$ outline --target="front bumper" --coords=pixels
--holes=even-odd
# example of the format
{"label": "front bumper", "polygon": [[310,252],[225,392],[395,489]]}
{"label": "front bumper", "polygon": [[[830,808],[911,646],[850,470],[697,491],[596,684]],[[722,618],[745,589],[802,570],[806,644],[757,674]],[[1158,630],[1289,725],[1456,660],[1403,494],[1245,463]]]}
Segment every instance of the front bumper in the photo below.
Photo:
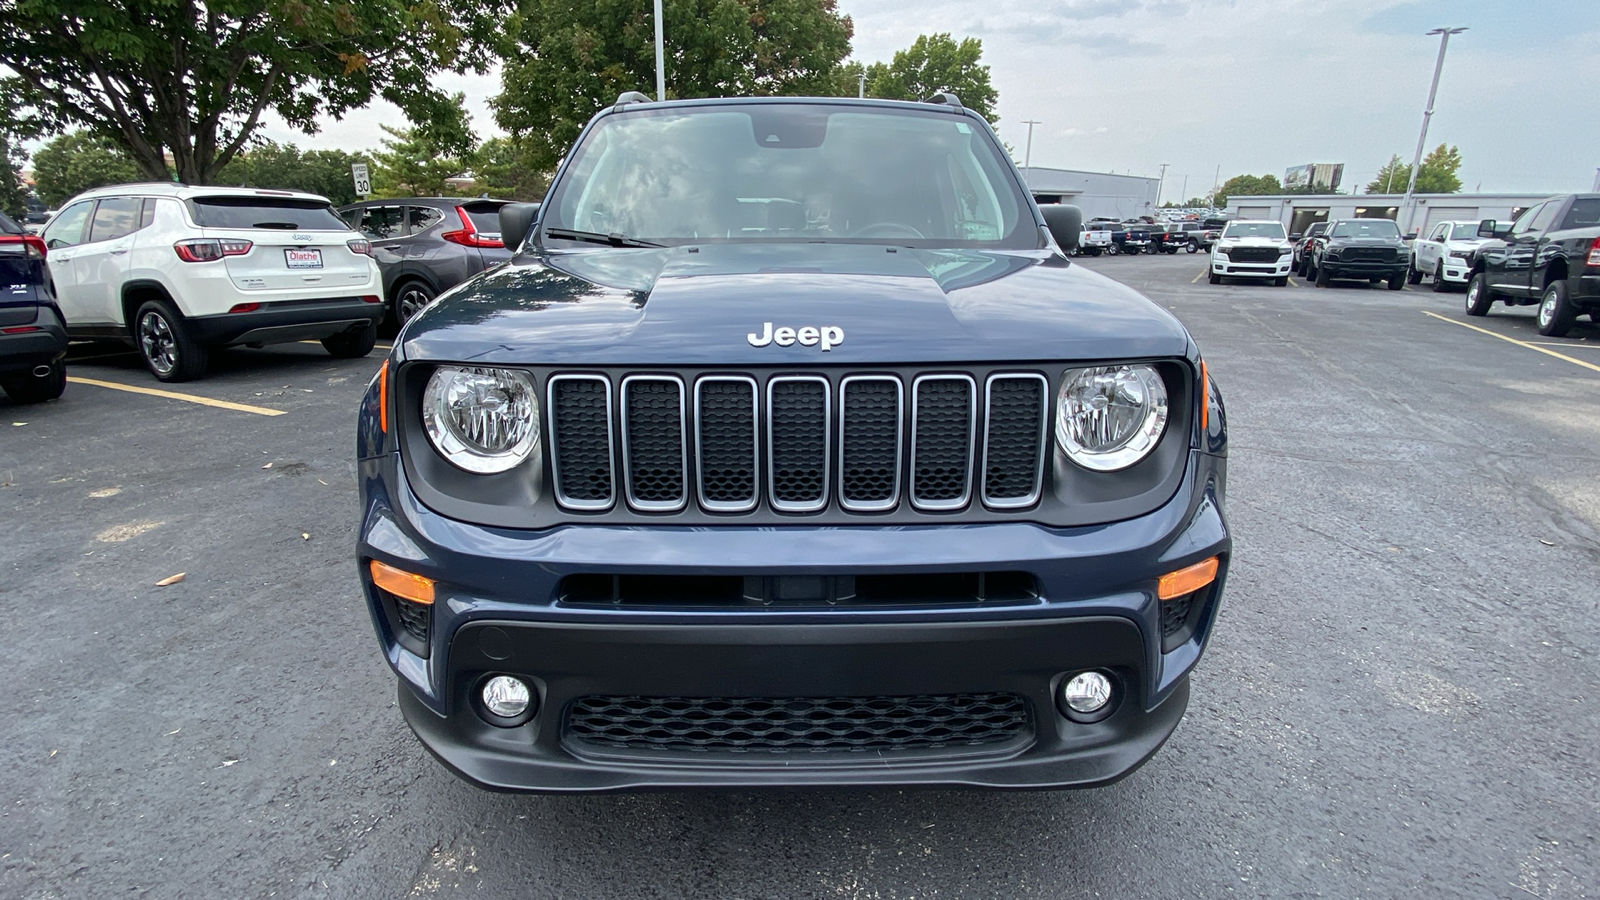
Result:
{"label": "front bumper", "polygon": [[1386,279],[1404,277],[1407,271],[1406,261],[1385,262],[1362,260],[1332,260],[1324,259],[1321,266],[1329,279]]}
{"label": "front bumper", "polygon": [[[400,678],[400,707],[416,735],[447,767],[473,783],[496,790],[579,792],[712,786],[913,784],[1002,788],[1057,788],[1099,785],[1129,774],[1160,747],[1176,726],[1188,701],[1188,674],[1203,651],[1220,601],[1231,540],[1222,514],[1225,459],[1192,450],[1184,485],[1166,505],[1144,517],[1097,527],[1056,529],[1025,522],[907,527],[720,528],[565,526],[539,531],[488,529],[441,517],[419,504],[393,455],[362,461],[363,524],[358,549],[363,571],[371,558],[439,580],[424,658],[399,644],[396,620],[363,572],[363,582],[382,648]],[[701,753],[600,747],[573,736],[566,715],[579,697],[883,697],[1003,692],[1023,697],[1030,715],[1026,733],[1005,743],[901,751]],[[975,569],[1025,571],[1035,575],[1042,596],[1024,603],[925,607],[617,608],[565,604],[556,594],[562,576],[587,573],[686,574],[950,573]],[[1222,556],[1222,567],[1189,639],[1164,653],[1157,577],[1210,556]],[[1108,670],[1119,688],[1113,714],[1098,723],[1075,722],[1058,713],[1054,700],[1067,676],[1089,668]],[[497,727],[478,713],[473,699],[485,678],[511,674],[533,685],[539,711],[517,727]]]}
{"label": "front bumper", "polygon": [[1211,262],[1211,271],[1216,274],[1235,278],[1248,277],[1273,278],[1289,276],[1292,271],[1292,255],[1283,255],[1274,263],[1240,263],[1214,256]]}

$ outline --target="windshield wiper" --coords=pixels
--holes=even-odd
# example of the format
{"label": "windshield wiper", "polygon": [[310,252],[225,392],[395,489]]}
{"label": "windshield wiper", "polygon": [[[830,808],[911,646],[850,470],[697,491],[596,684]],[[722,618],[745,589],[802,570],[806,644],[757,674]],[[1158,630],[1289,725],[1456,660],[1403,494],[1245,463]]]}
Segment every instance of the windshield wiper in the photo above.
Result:
{"label": "windshield wiper", "polygon": [[620,233],[604,233],[555,228],[546,228],[545,233],[548,237],[605,244],[618,247],[660,247],[665,245],[648,241],[628,237]]}

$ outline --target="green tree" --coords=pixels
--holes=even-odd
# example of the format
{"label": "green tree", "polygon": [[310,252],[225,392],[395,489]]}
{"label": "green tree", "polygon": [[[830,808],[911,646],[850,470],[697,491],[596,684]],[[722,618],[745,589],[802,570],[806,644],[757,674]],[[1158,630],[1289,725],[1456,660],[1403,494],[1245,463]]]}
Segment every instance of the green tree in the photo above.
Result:
{"label": "green tree", "polygon": [[[502,91],[492,102],[498,124],[522,144],[528,163],[536,170],[552,169],[593,114],[627,90],[655,93],[654,30],[650,0],[524,0],[506,27],[509,38],[502,78]],[[837,69],[850,50],[851,20],[837,11],[835,0],[664,0],[666,80],[668,98],[765,95],[813,95],[837,93]]]}
{"label": "green tree", "polygon": [[1216,207],[1225,206],[1229,198],[1235,196],[1252,196],[1282,194],[1284,189],[1276,175],[1268,174],[1263,176],[1243,175],[1235,176],[1222,184],[1217,191],[1213,202]]}
{"label": "green tree", "polygon": [[48,142],[32,155],[32,165],[36,191],[46,205],[55,208],[79,193],[100,186],[138,181],[141,177],[140,169],[120,148],[90,132],[81,130],[60,136]]}
{"label": "green tree", "polygon": [[[1440,144],[1423,159],[1418,170],[1415,193],[1457,193],[1463,186],[1457,174],[1462,164],[1462,158],[1458,147]],[[1391,193],[1396,194],[1405,192],[1411,175],[1411,166],[1402,162],[1396,154],[1379,171],[1376,177],[1366,187],[1366,193]]]}
{"label": "green tree", "polygon": [[923,100],[943,90],[955,94],[964,106],[974,110],[992,123],[996,121],[994,108],[998,95],[991,82],[989,66],[981,64],[982,42],[976,38],[964,38],[958,43],[948,32],[921,36],[906,50],[897,52],[890,63],[875,63],[867,68],[867,96],[887,99]]}
{"label": "green tree", "polygon": [[297,190],[326,196],[336,205],[344,205],[356,201],[350,165],[360,162],[371,164],[372,160],[366,154],[354,154],[341,150],[314,150],[301,152],[294,144],[281,145],[270,141],[263,141],[235,157],[216,178],[216,183],[268,189]]}
{"label": "green tree", "polygon": [[422,122],[414,122],[409,128],[379,127],[390,136],[381,140],[384,149],[374,153],[373,189],[376,196],[443,196],[452,193],[445,181],[465,173],[471,165],[477,139],[470,127],[470,117],[464,107],[464,95],[458,93],[430,112]]}
{"label": "green tree", "polygon": [[19,142],[8,136],[0,135],[0,210],[20,223],[26,214],[27,190],[22,181],[21,174],[24,159]]}
{"label": "green tree", "polygon": [[250,142],[264,112],[272,111],[292,126],[313,133],[319,116],[338,116],[381,96],[400,106],[415,121],[438,107],[442,98],[430,77],[441,70],[483,70],[492,61],[501,19],[512,10],[513,0],[188,0],[6,0],[0,19],[0,64],[10,70],[0,81],[0,93],[17,97],[25,127],[40,135],[81,127],[124,150],[148,179],[168,178],[167,152],[181,181],[208,184]]}
{"label": "green tree", "polygon": [[541,201],[553,176],[553,170],[540,168],[530,157],[529,150],[514,138],[499,137],[485,141],[474,154],[473,167],[475,178],[474,193],[485,193],[494,198],[530,202]]}

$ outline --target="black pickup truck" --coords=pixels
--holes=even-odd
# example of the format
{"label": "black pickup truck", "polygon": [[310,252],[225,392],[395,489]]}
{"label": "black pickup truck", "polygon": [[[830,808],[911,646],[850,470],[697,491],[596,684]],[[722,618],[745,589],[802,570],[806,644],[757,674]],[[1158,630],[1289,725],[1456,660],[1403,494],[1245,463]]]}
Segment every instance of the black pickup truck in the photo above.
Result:
{"label": "black pickup truck", "polygon": [[1589,315],[1592,321],[1600,322],[1600,193],[1556,195],[1528,209],[1510,225],[1492,220],[1481,221],[1477,234],[1490,239],[1478,249],[1465,300],[1467,315],[1484,316],[1496,299],[1508,305],[1539,305],[1537,320],[1540,333],[1547,336],[1565,336],[1579,315]]}

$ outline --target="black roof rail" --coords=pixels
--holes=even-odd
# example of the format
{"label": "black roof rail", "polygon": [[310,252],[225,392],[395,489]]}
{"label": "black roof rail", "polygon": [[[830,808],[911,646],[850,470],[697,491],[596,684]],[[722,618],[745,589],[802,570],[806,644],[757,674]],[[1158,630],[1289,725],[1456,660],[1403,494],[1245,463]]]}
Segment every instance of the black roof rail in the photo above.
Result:
{"label": "black roof rail", "polygon": [[651,102],[650,97],[645,94],[638,91],[625,91],[620,94],[614,104],[614,108],[619,108],[630,103]]}
{"label": "black roof rail", "polygon": [[939,92],[921,101],[930,104],[945,105],[957,109],[963,109],[964,107],[958,98],[953,93],[947,92]]}

